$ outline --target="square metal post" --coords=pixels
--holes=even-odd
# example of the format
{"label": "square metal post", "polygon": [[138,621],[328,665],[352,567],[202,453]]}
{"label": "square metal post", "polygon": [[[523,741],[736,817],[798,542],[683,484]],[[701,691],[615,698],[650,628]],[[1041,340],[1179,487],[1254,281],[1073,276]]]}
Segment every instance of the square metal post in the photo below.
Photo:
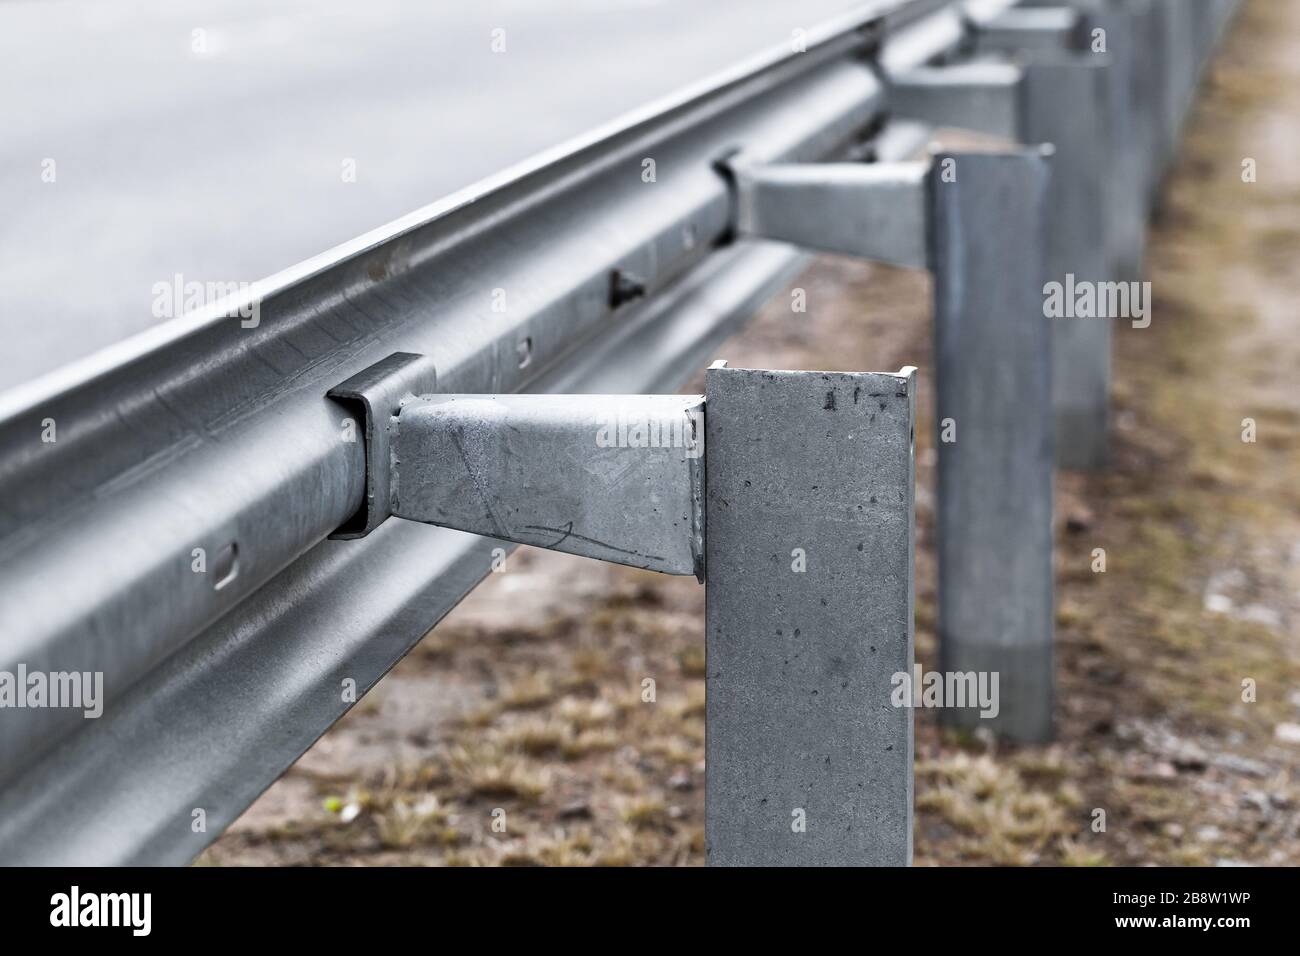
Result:
{"label": "square metal post", "polygon": [[1196,43],[1196,21],[1194,8],[1198,0],[1161,0],[1163,32],[1161,54],[1165,69],[1164,84],[1164,102],[1165,106],[1162,166],[1166,168],[1172,163],[1181,137],[1182,128],[1193,97],[1198,69]]}
{"label": "square metal post", "polygon": [[1096,25],[1107,30],[1109,48],[1116,59],[1129,61],[1129,80],[1121,94],[1128,97],[1132,120],[1127,138],[1131,139],[1137,157],[1138,179],[1141,191],[1140,208],[1133,211],[1140,219],[1144,252],[1148,214],[1155,204],[1162,178],[1166,137],[1164,116],[1165,110],[1164,71],[1160,56],[1163,45],[1164,17],[1160,0],[1107,0],[1104,9],[1095,15]]}
{"label": "square metal post", "polygon": [[912,711],[892,703],[897,674],[911,674],[913,659],[913,448],[915,369],[894,375],[747,370],[713,367],[706,379],[707,617],[707,744],[706,855],[711,865],[907,865],[911,860],[913,747]]}
{"label": "square metal post", "polygon": [[[1057,147],[1057,164],[1051,187],[1047,269],[1043,277],[1065,282],[1068,273],[1080,282],[1106,282],[1121,257],[1120,240],[1108,232],[1111,185],[1102,170],[1111,145],[1106,111],[1109,58],[1065,49],[1053,50],[1036,41],[1027,49],[1007,49],[1017,62],[985,61],[970,65],[917,69],[893,78],[890,101],[899,113],[939,125],[954,125],[1028,144],[1051,143]],[[1073,468],[1095,468],[1104,463],[1107,443],[1110,372],[1111,324],[1105,319],[1071,319],[1053,323],[1052,352],[1056,371],[1052,401],[1057,416],[1059,464]],[[1033,32],[990,32],[985,45],[1012,41],[1029,42]],[[1060,41],[1059,31],[1050,30],[1048,36]]]}
{"label": "square metal post", "polygon": [[948,722],[966,727],[987,726],[1002,736],[1025,741],[1049,740],[1052,730],[1053,568],[1052,564],[1053,434],[1049,322],[1044,316],[1041,290],[1047,241],[1045,211],[1049,185],[1048,149],[1029,149],[998,153],[940,153],[935,156],[929,191],[937,371],[939,627],[941,668],[946,672],[999,674],[999,710],[995,717],[981,718],[977,708],[947,708],[941,712]]}
{"label": "square metal post", "polygon": [[[1100,283],[1118,280],[1122,253],[1111,216],[1112,191],[1122,188],[1127,169],[1114,155],[1107,121],[1111,57],[1094,54],[1064,52],[1038,55],[1025,65],[1025,84],[1020,141],[1027,143],[1052,143],[1056,149],[1049,192],[1050,227],[1047,237],[1047,279],[1061,283]],[[1051,328],[1057,462],[1062,468],[1097,469],[1105,463],[1108,441],[1112,327],[1115,317],[1053,318]]]}
{"label": "square metal post", "polygon": [[1127,0],[1122,6],[1103,0],[1091,0],[1087,7],[1086,28],[1090,44],[1093,30],[1103,30],[1107,56],[1104,110],[1108,132],[1106,160],[1102,168],[1108,199],[1106,216],[1116,253],[1113,278],[1122,281],[1139,281],[1144,271],[1147,219],[1155,153],[1159,139],[1158,67],[1152,58],[1153,32],[1157,24],[1150,0]]}

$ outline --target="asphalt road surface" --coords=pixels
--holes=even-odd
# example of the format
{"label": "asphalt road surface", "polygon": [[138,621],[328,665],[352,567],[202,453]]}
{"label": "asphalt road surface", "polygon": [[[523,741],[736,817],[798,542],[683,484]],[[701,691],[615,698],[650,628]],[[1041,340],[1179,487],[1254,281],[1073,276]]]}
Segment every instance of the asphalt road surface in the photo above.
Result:
{"label": "asphalt road surface", "polygon": [[780,43],[799,30],[858,5],[852,0],[507,0],[416,3],[391,0],[231,0],[219,3],[0,0],[0,389],[5,389],[158,324],[156,283],[255,281]]}

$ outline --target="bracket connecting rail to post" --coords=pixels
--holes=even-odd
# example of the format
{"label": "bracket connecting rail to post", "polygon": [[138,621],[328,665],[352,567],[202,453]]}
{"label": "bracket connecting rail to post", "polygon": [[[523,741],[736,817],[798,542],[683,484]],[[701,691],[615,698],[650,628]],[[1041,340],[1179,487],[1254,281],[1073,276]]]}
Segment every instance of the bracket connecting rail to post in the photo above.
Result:
{"label": "bracket connecting rail to post", "polygon": [[393,516],[670,574],[704,576],[704,437],[702,396],[504,395],[430,395],[404,402],[393,429]]}
{"label": "bracket connecting rail to post", "polygon": [[953,724],[988,726],[1013,740],[1043,740],[1051,737],[1053,608],[1052,552],[1053,444],[1051,330],[1041,302],[1051,147],[1018,147],[999,151],[937,153],[927,163],[764,165],[733,159],[738,234],[793,242],[810,247],[905,265],[927,265],[934,275],[938,458],[939,628],[943,666],[947,671],[997,673],[1000,684],[999,713],[983,719],[978,708],[947,708],[942,714]]}
{"label": "bracket connecting rail to post", "polygon": [[976,54],[1012,50],[1031,52],[1043,51],[1052,52],[1067,48],[1076,41],[1081,24],[1078,12],[1068,7],[1055,5],[1043,7],[1015,7],[1000,11],[991,17],[974,17],[969,21],[974,30],[974,47]]}
{"label": "bracket connecting rail to post", "polygon": [[706,849],[710,864],[909,864],[912,806],[912,713],[893,702],[894,675],[911,675],[913,663],[913,495],[914,369],[896,375],[709,369],[706,397],[657,395],[420,395],[409,392],[409,369],[422,366],[418,356],[395,356],[330,393],[364,414],[371,487],[387,489],[387,501],[369,503],[364,528],[392,516],[706,581],[707,737]]}

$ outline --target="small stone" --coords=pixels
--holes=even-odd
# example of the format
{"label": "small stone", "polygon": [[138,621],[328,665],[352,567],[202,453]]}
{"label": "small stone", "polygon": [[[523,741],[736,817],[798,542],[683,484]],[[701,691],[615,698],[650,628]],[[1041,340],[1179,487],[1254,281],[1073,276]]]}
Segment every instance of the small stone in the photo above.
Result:
{"label": "small stone", "polygon": [[1204,604],[1205,610],[1214,613],[1228,614],[1233,610],[1234,604],[1231,598],[1225,595],[1217,593],[1210,593],[1205,596]]}
{"label": "small stone", "polygon": [[1084,507],[1080,506],[1071,511],[1066,520],[1066,530],[1071,533],[1082,533],[1092,529],[1094,517],[1091,511]]}
{"label": "small stone", "polygon": [[1259,791],[1250,791],[1241,795],[1240,801],[1243,806],[1252,807],[1262,815],[1267,816],[1273,816],[1273,807],[1267,795]]}
{"label": "small stone", "polygon": [[1266,777],[1271,774],[1272,768],[1264,762],[1232,754],[1218,754],[1213,757],[1213,765],[1217,768],[1237,775],[1257,777]]}
{"label": "small stone", "polygon": [[1275,736],[1280,742],[1295,744],[1300,744],[1300,724],[1290,723],[1282,723],[1275,726]]}
{"label": "small stone", "polygon": [[1173,756],[1171,761],[1178,770],[1202,773],[1207,767],[1207,760],[1203,752],[1192,746]]}
{"label": "small stone", "polygon": [[1274,629],[1282,627],[1282,616],[1276,609],[1259,604],[1252,604],[1244,609],[1240,619],[1248,622],[1261,624]]}
{"label": "small stone", "polygon": [[559,818],[568,820],[579,819],[591,819],[592,815],[590,806],[585,800],[576,800],[562,806],[558,812]]}
{"label": "small stone", "polygon": [[668,779],[668,784],[671,789],[679,791],[689,791],[695,786],[689,773],[684,769],[679,769]]}
{"label": "small stone", "polygon": [[1207,591],[1219,591],[1249,587],[1250,578],[1242,568],[1230,568],[1225,570],[1218,571],[1211,575],[1207,587]]}

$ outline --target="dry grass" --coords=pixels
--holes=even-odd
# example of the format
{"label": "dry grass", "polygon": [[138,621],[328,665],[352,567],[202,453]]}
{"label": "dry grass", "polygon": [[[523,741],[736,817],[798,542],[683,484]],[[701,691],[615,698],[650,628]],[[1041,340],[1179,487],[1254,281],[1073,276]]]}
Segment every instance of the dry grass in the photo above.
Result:
{"label": "dry grass", "polygon": [[1035,789],[1011,762],[994,760],[989,756],[959,752],[917,765],[918,788],[917,811],[936,814],[957,833],[953,841],[961,859],[1003,865],[1030,865],[1042,861],[1048,845],[1062,846],[1064,838],[1077,834],[1082,827],[1070,817],[1078,811],[1078,795],[1060,785],[1053,789]]}

